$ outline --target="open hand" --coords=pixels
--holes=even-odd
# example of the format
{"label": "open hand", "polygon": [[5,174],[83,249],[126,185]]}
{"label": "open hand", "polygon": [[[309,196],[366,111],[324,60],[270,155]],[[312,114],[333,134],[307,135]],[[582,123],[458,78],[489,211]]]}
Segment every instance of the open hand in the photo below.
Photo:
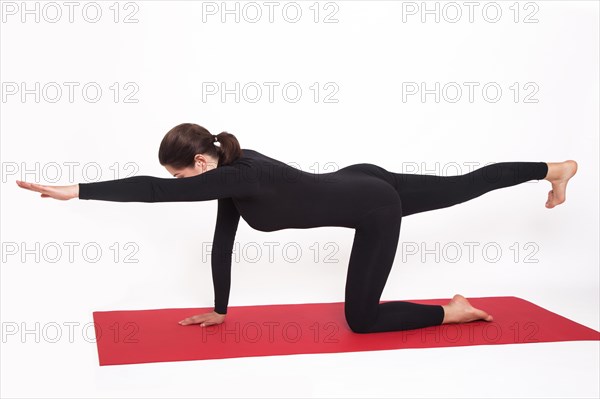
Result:
{"label": "open hand", "polygon": [[41,198],[52,198],[60,200],[68,200],[79,196],[79,184],[64,186],[51,186],[32,183],[16,180],[17,185],[22,188],[33,191],[41,193]]}
{"label": "open hand", "polygon": [[212,325],[221,324],[225,319],[226,315],[217,313],[213,311],[213,312],[206,313],[189,317],[179,322],[179,324],[183,325],[198,324],[203,327]]}

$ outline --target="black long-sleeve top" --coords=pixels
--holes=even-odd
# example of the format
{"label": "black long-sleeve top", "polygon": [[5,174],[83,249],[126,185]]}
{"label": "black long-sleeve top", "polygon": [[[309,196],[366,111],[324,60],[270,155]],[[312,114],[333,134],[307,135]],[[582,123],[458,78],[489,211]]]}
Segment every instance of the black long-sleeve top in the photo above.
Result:
{"label": "black long-sleeve top", "polygon": [[361,219],[371,210],[390,203],[398,197],[388,171],[378,166],[366,163],[351,165],[330,173],[315,174],[303,171],[250,149],[242,149],[242,156],[228,165],[224,165],[195,176],[183,178],[161,178],[149,176],[138,176],[106,181],[79,184],[79,199],[125,202],[173,202],[218,200],[218,206],[211,258],[211,266],[215,299],[214,311],[226,315],[230,290],[232,250],[240,216],[254,229],[266,232],[289,228],[310,228],[324,226],[335,226],[355,228]]}

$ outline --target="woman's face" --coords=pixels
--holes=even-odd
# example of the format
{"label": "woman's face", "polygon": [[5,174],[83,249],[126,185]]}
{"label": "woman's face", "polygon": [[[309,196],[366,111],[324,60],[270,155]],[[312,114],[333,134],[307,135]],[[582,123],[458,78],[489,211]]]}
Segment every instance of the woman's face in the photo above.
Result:
{"label": "woman's face", "polygon": [[195,163],[193,167],[184,168],[180,169],[174,168],[168,165],[166,166],[165,167],[170,174],[177,178],[182,178],[194,176],[203,173],[201,168],[202,167]]}
{"label": "woman's face", "polygon": [[174,168],[169,165],[164,166],[170,174],[177,178],[182,178],[194,176],[201,174],[209,170],[216,168],[217,160],[211,157],[202,155],[203,154],[197,154],[194,159],[195,161],[194,165],[186,168]]}

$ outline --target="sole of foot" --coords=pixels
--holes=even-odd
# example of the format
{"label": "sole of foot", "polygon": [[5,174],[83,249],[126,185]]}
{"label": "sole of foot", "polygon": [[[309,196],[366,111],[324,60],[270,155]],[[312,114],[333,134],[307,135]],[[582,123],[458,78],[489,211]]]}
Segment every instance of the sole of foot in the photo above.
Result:
{"label": "sole of foot", "polygon": [[459,294],[456,294],[447,305],[443,305],[445,314],[443,323],[465,323],[478,320],[493,321],[493,316],[482,310],[473,307],[465,297]]}
{"label": "sole of foot", "polygon": [[568,182],[576,173],[578,168],[577,162],[573,160],[569,160],[559,163],[553,163],[552,166],[557,170],[552,172],[554,176],[547,180],[552,184],[552,189],[549,191],[547,200],[545,204],[545,208],[551,209],[560,204],[564,203],[566,200],[566,190]]}

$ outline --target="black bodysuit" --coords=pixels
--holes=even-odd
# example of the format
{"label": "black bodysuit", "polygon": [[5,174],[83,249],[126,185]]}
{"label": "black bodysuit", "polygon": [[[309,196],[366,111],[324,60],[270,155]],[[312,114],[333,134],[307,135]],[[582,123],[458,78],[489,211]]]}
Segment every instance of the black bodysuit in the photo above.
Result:
{"label": "black bodysuit", "polygon": [[148,176],[139,176],[100,182],[79,184],[79,198],[123,202],[166,202],[218,200],[218,211],[213,241],[211,264],[215,297],[214,312],[226,314],[230,289],[232,250],[240,216],[254,229],[267,232],[288,228],[311,228],[325,226],[336,226],[356,229],[349,261],[345,291],[345,316],[351,330],[358,333],[366,333],[412,329],[442,324],[445,312],[440,305],[425,305],[402,301],[379,302],[395,257],[402,216],[451,206],[479,196],[494,189],[515,185],[533,179],[543,179],[547,172],[547,164],[543,162],[507,162],[488,165],[461,176],[436,176],[393,173],[374,164],[364,163],[351,165],[330,173],[316,174],[305,172],[250,149],[243,149],[242,156],[230,164],[218,167],[196,176],[181,178],[160,178]]}

